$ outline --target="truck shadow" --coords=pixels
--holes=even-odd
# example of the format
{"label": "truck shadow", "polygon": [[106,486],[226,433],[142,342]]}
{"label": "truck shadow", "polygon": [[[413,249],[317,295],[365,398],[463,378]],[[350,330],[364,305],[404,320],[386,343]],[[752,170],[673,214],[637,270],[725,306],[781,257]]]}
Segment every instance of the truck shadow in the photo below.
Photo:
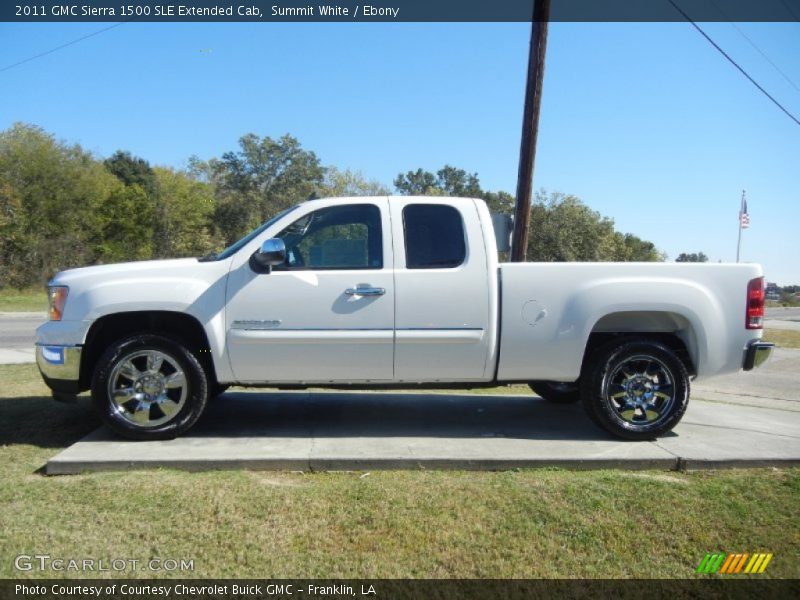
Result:
{"label": "truck shadow", "polygon": [[63,448],[75,442],[100,426],[100,420],[93,411],[89,397],[79,397],[77,404],[63,404],[55,401],[48,396],[0,398],[0,446],[19,444],[31,445],[43,448]]}
{"label": "truck shadow", "polygon": [[[434,393],[272,392],[245,392],[233,391],[212,400],[198,423],[182,437],[200,439],[207,438],[277,438],[396,437],[557,440],[598,441],[618,440],[593,424],[585,414],[580,404],[561,405],[549,403],[535,396]],[[22,444],[54,449],[63,448],[81,439],[102,425],[87,396],[81,396],[76,404],[62,404],[44,396],[3,399],[0,403],[0,446]],[[122,439],[107,431],[96,440]]]}
{"label": "truck shadow", "polygon": [[223,438],[230,437],[402,437],[547,439],[604,440],[615,439],[594,425],[585,414],[580,404],[560,405],[546,402],[536,396],[414,393],[290,392],[229,392],[211,402],[202,417],[187,436]]}

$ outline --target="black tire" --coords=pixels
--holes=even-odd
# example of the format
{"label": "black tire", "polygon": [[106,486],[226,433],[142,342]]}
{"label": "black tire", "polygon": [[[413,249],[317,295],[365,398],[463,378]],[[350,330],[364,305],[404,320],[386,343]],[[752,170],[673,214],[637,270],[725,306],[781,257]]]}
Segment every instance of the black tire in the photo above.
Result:
{"label": "black tire", "polygon": [[100,358],[94,370],[91,389],[94,406],[104,423],[117,434],[133,440],[156,440],[171,439],[187,431],[199,418],[207,403],[209,390],[208,377],[196,356],[178,341],[154,334],[139,334],[113,343]]}
{"label": "black tire", "polygon": [[585,410],[594,422],[617,437],[632,440],[651,440],[671,430],[680,421],[687,407],[690,393],[689,376],[686,367],[670,348],[659,342],[643,339],[628,339],[603,346],[592,354],[581,382],[581,397]]}
{"label": "black tire", "polygon": [[560,404],[567,404],[577,402],[580,398],[580,388],[578,383],[567,383],[547,381],[533,381],[528,384],[533,392],[548,402]]}

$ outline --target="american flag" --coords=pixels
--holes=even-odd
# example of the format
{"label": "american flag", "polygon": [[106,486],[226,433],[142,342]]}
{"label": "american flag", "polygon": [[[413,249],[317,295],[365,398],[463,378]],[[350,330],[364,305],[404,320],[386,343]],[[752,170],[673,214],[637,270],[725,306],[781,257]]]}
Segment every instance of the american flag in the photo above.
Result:
{"label": "american flag", "polygon": [[746,200],[743,195],[742,201],[742,205],[739,214],[740,229],[745,229],[749,227],[750,223],[750,218],[747,209],[747,204]]}

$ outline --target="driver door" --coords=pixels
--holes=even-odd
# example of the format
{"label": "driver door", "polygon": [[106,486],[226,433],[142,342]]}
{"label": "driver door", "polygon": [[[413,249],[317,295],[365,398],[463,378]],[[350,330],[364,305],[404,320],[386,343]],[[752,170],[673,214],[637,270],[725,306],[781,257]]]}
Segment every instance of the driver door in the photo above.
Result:
{"label": "driver door", "polygon": [[258,245],[271,236],[283,239],[287,253],[287,260],[267,273],[259,273],[251,267],[248,252],[243,251],[234,260],[228,280],[226,317],[227,343],[233,372],[237,381],[255,383],[333,383],[391,381],[393,377],[394,331],[394,285],[390,219],[387,198],[364,201],[317,203],[277,233],[266,232]]}

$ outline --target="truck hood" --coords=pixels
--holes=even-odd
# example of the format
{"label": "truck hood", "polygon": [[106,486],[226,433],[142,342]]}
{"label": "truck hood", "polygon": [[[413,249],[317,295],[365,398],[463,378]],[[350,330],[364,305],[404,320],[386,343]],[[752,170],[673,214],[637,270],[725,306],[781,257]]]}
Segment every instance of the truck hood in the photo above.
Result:
{"label": "truck hood", "polygon": [[199,262],[196,258],[145,261],[93,266],[68,270],[58,273],[51,282],[52,285],[66,285],[69,289],[63,320],[91,320],[110,313],[149,310],[191,312],[202,309],[203,316],[208,317],[207,311],[219,310],[224,302],[225,284],[230,261]]}
{"label": "truck hood", "polygon": [[100,265],[71,269],[59,272],[50,283],[54,285],[65,285],[70,286],[79,285],[88,280],[95,282],[108,278],[118,278],[130,276],[136,278],[140,277],[163,276],[173,277],[177,274],[188,275],[189,270],[200,267],[202,263],[198,262],[196,258],[182,258],[174,259],[141,261]]}

